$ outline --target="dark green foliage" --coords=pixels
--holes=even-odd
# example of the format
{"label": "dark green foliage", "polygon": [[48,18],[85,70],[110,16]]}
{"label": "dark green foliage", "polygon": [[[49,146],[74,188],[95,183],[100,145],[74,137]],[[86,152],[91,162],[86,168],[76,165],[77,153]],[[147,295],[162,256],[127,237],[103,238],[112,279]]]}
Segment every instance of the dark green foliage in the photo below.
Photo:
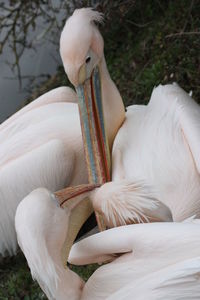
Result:
{"label": "dark green foliage", "polygon": [[80,277],[81,276],[86,282],[92,274],[99,266],[100,265],[94,264],[93,265],[81,266],[83,267],[75,266],[70,266],[70,269],[77,273]]}
{"label": "dark green foliage", "polygon": [[21,253],[15,257],[11,258],[7,258],[0,266],[0,300],[19,300],[23,299],[26,300],[34,300],[47,299],[46,297],[39,288],[37,283],[33,281],[31,276],[27,265],[25,259]]}
{"label": "dark green foliage", "polygon": [[200,2],[196,1],[185,1],[136,1],[134,6],[120,19],[116,22],[114,18],[110,20],[105,29],[105,48],[106,58],[109,70],[121,93],[126,105],[137,103],[147,103],[151,94],[153,87],[160,83],[164,84],[176,81],[187,91],[192,90],[195,99],[200,102],[200,57],[199,53],[200,47],[200,20],[198,12],[200,11]]}
{"label": "dark green foliage", "polygon": [[[171,83],[175,81],[188,92],[192,89],[194,98],[200,102],[200,20],[199,16],[200,6],[200,2],[187,0],[179,1],[132,1],[128,0],[126,1],[101,1],[96,7],[105,14],[105,20],[104,25],[100,28],[104,37],[105,47],[105,54],[108,67],[111,76],[117,85],[126,105],[135,104],[143,104],[148,102],[153,88],[160,83],[164,84]],[[62,66],[58,70],[57,76],[50,79],[40,90],[41,94],[53,87],[69,84]],[[38,93],[34,94],[34,98]]]}
{"label": "dark green foliage", "polygon": [[[40,289],[37,283],[33,281],[28,267],[25,259],[22,253],[19,253],[16,257],[8,258],[4,260],[3,264],[0,264],[0,300],[22,300],[20,299],[29,300],[38,300],[43,299],[43,300],[47,299],[46,297]],[[93,265],[79,267],[70,265],[69,268],[80,275],[86,282],[91,275],[99,266],[95,264]]]}

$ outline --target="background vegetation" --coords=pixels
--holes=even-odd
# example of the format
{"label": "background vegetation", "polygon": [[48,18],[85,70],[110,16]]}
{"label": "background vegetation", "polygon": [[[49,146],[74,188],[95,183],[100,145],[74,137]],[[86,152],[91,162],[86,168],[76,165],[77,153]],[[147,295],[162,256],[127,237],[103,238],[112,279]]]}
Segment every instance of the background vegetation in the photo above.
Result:
{"label": "background vegetation", "polygon": [[[105,22],[101,29],[105,42],[105,54],[109,70],[112,77],[119,89],[126,105],[138,103],[139,104],[147,103],[151,94],[152,88],[160,83],[164,84],[175,81],[187,91],[193,91],[193,95],[196,100],[200,102],[200,17],[200,1],[196,0],[168,1],[160,0],[128,1],[108,1],[63,1],[66,5],[66,14],[58,25],[56,30],[61,30],[68,11],[72,11],[74,7],[92,6],[105,14]],[[0,300],[37,299],[46,299],[36,284],[32,280],[25,261],[21,253],[15,257],[10,259],[4,260],[0,267]],[[42,85],[36,87],[32,87],[32,91],[28,101],[29,101],[48,90],[61,85],[69,85],[62,66],[59,66],[56,74],[44,81]],[[10,1],[14,8],[20,4],[25,15],[29,12],[29,18],[36,7],[38,12],[45,3],[51,8],[51,1],[20,1]],[[90,266],[76,269],[86,280],[96,267]],[[15,51],[19,51],[17,42],[8,36],[11,47],[15,47]],[[53,22],[57,16],[55,11],[47,23]],[[28,26],[24,32],[24,39],[28,33]],[[34,8],[31,13],[30,3],[34,3]],[[14,67],[20,68],[19,59]],[[4,48],[2,42],[0,47]],[[1,1],[0,8],[3,8]],[[26,43],[25,40],[20,44]],[[39,12],[42,14],[46,12]]]}
{"label": "background vegetation", "polygon": [[[137,1],[125,0],[121,1],[101,1],[95,5],[97,9],[105,14],[105,20],[104,25],[100,28],[104,37],[105,47],[105,54],[107,63],[111,76],[117,85],[124,101],[126,105],[148,103],[153,87],[161,83],[164,84],[171,83],[175,81],[188,92],[192,90],[194,99],[200,102],[200,57],[199,53],[200,49],[200,1],[196,0],[169,1],[159,0],[149,0]],[[60,66],[56,76],[47,81],[47,85],[43,85],[40,90],[35,93],[33,98],[37,95],[51,88],[66,84],[69,85],[62,66]],[[76,4],[76,8],[81,6],[81,4]]]}

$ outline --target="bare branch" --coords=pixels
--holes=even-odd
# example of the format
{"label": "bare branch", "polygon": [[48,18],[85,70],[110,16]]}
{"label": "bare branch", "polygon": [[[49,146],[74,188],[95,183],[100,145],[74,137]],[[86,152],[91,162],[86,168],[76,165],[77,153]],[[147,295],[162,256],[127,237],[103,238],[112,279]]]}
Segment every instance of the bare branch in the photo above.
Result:
{"label": "bare branch", "polygon": [[200,31],[192,31],[190,32],[183,32],[173,33],[165,36],[165,38],[171,38],[177,36],[182,36],[187,35],[185,36],[190,35],[200,35]]}

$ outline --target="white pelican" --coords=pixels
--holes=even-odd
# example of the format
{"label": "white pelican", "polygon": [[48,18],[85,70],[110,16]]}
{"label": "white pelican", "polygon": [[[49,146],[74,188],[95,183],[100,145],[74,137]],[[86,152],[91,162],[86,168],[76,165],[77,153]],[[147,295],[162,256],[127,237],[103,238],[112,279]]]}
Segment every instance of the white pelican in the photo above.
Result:
{"label": "white pelican", "polygon": [[[53,194],[44,188],[34,191],[25,198],[18,206],[15,221],[19,244],[27,259],[33,278],[37,280],[39,284],[49,299],[64,300],[76,300],[80,299],[89,300],[105,299],[114,300],[131,299],[140,300],[145,299],[159,300],[163,299],[178,300],[196,300],[200,298],[200,231],[199,220],[190,220],[184,223],[158,223],[140,224],[117,227],[100,233],[83,240],[73,246],[69,256],[69,261],[78,265],[112,260],[112,262],[100,267],[89,279],[86,283],[76,274],[63,266],[61,253],[66,250],[66,242],[70,240],[75,224],[71,216],[86,199],[84,198],[87,193],[65,203],[65,209],[60,208],[59,203]],[[82,216],[81,208],[77,215]],[[76,215],[76,223],[79,221]]]}
{"label": "white pelican", "polygon": [[[102,215],[108,227],[125,224],[137,221],[150,221],[166,219],[166,212],[168,216],[168,220],[181,221],[193,215],[200,219],[200,162],[198,150],[200,146],[200,108],[188,94],[177,85],[158,86],[153,92],[148,106],[136,105],[128,107],[124,122],[119,130],[115,139],[112,155],[112,182],[106,184],[98,190],[93,203],[95,211]],[[64,45],[69,44],[76,48],[83,44],[82,39],[74,38],[78,36],[80,30],[86,32],[86,27],[76,29],[76,18],[80,18],[80,11],[75,11],[72,17],[68,21],[61,37],[61,52],[66,72],[76,87],[78,81],[84,83],[84,88],[77,88],[79,96],[84,94],[87,86],[85,82],[88,77],[94,78],[96,65],[98,65],[100,74],[104,74],[101,79],[103,100],[107,98],[107,103],[103,104],[107,123],[106,128],[109,138],[110,118],[118,120],[118,116],[124,117],[121,101],[119,94],[110,79],[105,66],[105,60],[102,53],[103,41],[98,30],[94,27],[94,36],[91,41],[91,49],[87,55],[86,62],[92,64],[89,73],[84,64],[80,69],[80,60],[81,54],[72,53],[71,48],[63,49]],[[156,206],[162,207],[161,211],[165,210],[164,216],[156,216]],[[138,189],[141,196],[141,190],[145,192],[143,199],[139,199],[137,193]],[[74,77],[74,68],[79,69],[79,77]],[[69,52],[73,55],[73,66],[69,61],[70,57]],[[95,12],[91,12],[97,15],[96,21],[102,18]],[[112,109],[108,109],[106,105],[112,107]],[[87,39],[91,39],[89,33]],[[85,8],[84,13],[89,11]],[[71,44],[72,36],[74,43]],[[92,170],[92,163],[89,168]],[[117,115],[116,111],[121,113]],[[152,214],[148,215],[150,210]],[[93,54],[94,48],[96,52]],[[67,33],[70,28],[70,33]],[[171,219],[170,210],[172,215]]]}
{"label": "white pelican", "polygon": [[[44,95],[17,113],[0,126],[0,205],[1,209],[0,220],[0,255],[15,254],[17,244],[14,226],[14,217],[17,205],[25,196],[35,188],[43,186],[53,191],[58,190],[67,186],[88,182],[87,170],[84,157],[79,117],[78,106],[75,102],[79,98],[81,112],[84,116],[84,101],[92,97],[92,101],[96,97],[101,102],[101,95],[104,111],[104,115],[109,146],[111,147],[115,136],[124,119],[125,114],[122,99],[107,70],[103,50],[103,40],[94,22],[99,22],[102,18],[99,13],[88,8],[78,10],[68,19],[61,36],[60,47],[61,55],[66,72],[70,80],[77,90],[78,97],[72,89],[64,87],[54,90]],[[92,119],[99,120],[100,124],[90,121],[87,129],[92,131],[95,125],[102,130],[103,116],[101,112]],[[89,153],[88,157],[92,162],[92,177],[95,182],[96,175],[93,160],[96,158]],[[106,142],[105,131],[101,135],[102,147]],[[102,159],[107,155],[103,152]],[[85,126],[83,116],[82,126]],[[92,118],[93,106],[90,114]],[[101,130],[96,130],[99,135]],[[111,117],[113,112],[115,118]]]}
{"label": "white pelican", "polygon": [[[112,157],[112,178],[113,182],[107,183],[97,190],[94,203],[94,208],[103,216],[108,227],[127,224],[133,222],[143,221],[156,219],[156,212],[149,216],[149,210],[155,206],[155,200],[160,201],[170,209],[174,221],[181,221],[196,214],[196,218],[200,218],[200,157],[199,153],[200,145],[200,106],[182,89],[176,84],[163,86],[161,85],[154,89],[148,105],[133,105],[128,107],[126,114],[125,121],[117,133],[113,146]],[[143,197],[137,193],[141,191],[142,186],[146,186],[146,192]]]}

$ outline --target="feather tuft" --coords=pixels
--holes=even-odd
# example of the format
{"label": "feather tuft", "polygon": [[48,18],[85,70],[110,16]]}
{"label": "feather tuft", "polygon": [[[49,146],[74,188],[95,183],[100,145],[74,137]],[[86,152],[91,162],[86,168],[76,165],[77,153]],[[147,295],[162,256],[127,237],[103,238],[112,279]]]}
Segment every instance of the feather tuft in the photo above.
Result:
{"label": "feather tuft", "polygon": [[72,17],[76,17],[84,19],[88,23],[96,22],[94,23],[103,23],[104,17],[103,13],[96,11],[92,8],[83,8],[79,9],[76,9],[73,14]]}
{"label": "feather tuft", "polygon": [[107,226],[112,227],[124,225],[132,223],[139,223],[155,221],[172,221],[172,216],[169,208],[156,198],[155,193],[151,187],[142,181],[138,181],[132,182],[123,180],[125,181],[119,181],[106,183],[100,188],[96,190],[92,196],[92,200],[93,204],[95,210],[99,212],[104,218]]}

